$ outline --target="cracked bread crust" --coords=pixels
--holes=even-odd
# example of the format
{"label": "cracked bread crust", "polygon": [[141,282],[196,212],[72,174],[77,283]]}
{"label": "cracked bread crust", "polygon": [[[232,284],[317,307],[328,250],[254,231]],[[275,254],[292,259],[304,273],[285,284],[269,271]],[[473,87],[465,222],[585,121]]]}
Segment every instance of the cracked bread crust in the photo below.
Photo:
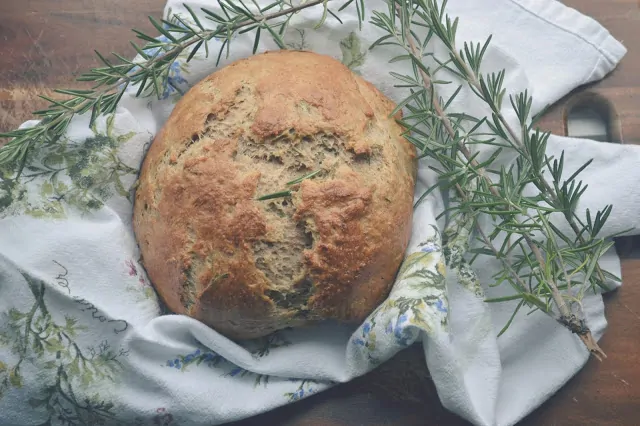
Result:
{"label": "cracked bread crust", "polygon": [[[193,317],[232,339],[257,338],[286,327],[296,327],[322,320],[361,321],[388,295],[410,238],[416,166],[414,147],[401,136],[403,129],[389,115],[396,106],[373,86],[332,58],[310,52],[280,51],[257,55],[222,68],[194,86],[178,103],[151,146],[143,163],[135,198],[133,224],[145,268],[160,297],[173,312]],[[287,189],[286,183],[314,171],[320,173],[291,187],[292,196],[261,201],[256,197]]]}

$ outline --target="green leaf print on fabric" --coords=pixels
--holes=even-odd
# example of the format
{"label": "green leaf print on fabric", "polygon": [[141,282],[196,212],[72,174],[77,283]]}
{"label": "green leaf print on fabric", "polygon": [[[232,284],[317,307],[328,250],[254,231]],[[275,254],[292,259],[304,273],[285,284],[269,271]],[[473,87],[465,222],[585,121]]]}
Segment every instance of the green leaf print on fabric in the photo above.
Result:
{"label": "green leaf print on fabric", "polygon": [[457,215],[444,230],[445,243],[443,253],[448,267],[455,272],[459,282],[464,288],[473,293],[480,299],[484,299],[485,295],[477,275],[468,261],[464,258],[465,254],[469,252],[470,246],[470,238],[472,230],[475,225],[476,218],[465,212]]}
{"label": "green leaf print on fabric", "polygon": [[448,315],[448,302],[446,292],[446,269],[440,241],[440,235],[436,227],[433,227],[434,235],[418,245],[418,250],[406,257],[401,266],[394,286],[387,300],[379,306],[353,335],[351,341],[371,364],[377,365],[385,361],[389,354],[385,348],[381,348],[377,337],[384,335],[392,337],[395,344],[401,347],[408,347],[418,338],[421,332],[432,333],[447,327]]}
{"label": "green leaf print on fabric", "polygon": [[261,374],[254,373],[241,367],[236,366],[227,373],[223,375],[226,377],[237,377],[241,378],[246,377],[254,377],[254,384],[253,382],[254,389],[260,385],[267,387],[270,377],[269,375]]}
{"label": "green leaf print on fabric", "polygon": [[11,178],[16,172],[11,168],[0,168],[0,214],[11,206],[14,200],[20,200],[25,196],[26,190],[21,186],[15,180]]}
{"label": "green leaf print on fabric", "polygon": [[357,68],[363,65],[366,59],[367,51],[362,48],[360,39],[355,32],[351,32],[349,35],[340,41],[340,48],[342,52],[342,63],[352,70],[357,72]]}
{"label": "green leaf print on fabric", "polygon": [[17,362],[12,364],[7,360],[0,361],[0,399],[11,389],[25,386],[24,369],[35,367],[38,371],[37,384],[31,384],[39,387],[39,391],[30,391],[29,405],[42,414],[42,425],[50,425],[53,419],[64,425],[99,425],[114,419],[113,404],[105,400],[94,390],[99,381],[115,382],[115,375],[121,367],[120,357],[126,356],[125,350],[114,351],[107,341],[101,341],[97,347],[82,348],[78,339],[81,333],[88,330],[86,326],[79,324],[76,318],[66,315],[63,322],[54,320],[45,302],[46,283],[27,274],[22,273],[35,300],[30,308],[23,311],[16,308],[10,309],[6,315],[6,327],[0,334],[0,347],[9,348]]}
{"label": "green leaf print on fabric", "polygon": [[271,350],[291,345],[291,342],[284,337],[282,331],[276,331],[270,335],[247,342],[244,344],[245,348],[251,352],[254,357],[261,358],[270,354]]}
{"label": "green leaf print on fabric", "polygon": [[286,45],[288,49],[302,51],[306,50],[310,50],[310,46],[308,44],[306,38],[306,30],[297,28],[292,31],[286,33],[285,38]]}
{"label": "green leaf print on fabric", "polygon": [[76,143],[66,139],[59,140],[56,144],[46,145],[30,156],[20,174],[14,169],[0,169],[0,218],[4,217],[24,214],[37,218],[62,219],[67,218],[67,209],[70,205],[84,213],[101,209],[109,199],[116,195],[132,201],[131,187],[138,170],[129,166],[119,158],[117,150],[134,136],[134,131],[119,136],[113,133],[113,119],[108,119],[105,132],[92,128],[93,135],[82,142]]}

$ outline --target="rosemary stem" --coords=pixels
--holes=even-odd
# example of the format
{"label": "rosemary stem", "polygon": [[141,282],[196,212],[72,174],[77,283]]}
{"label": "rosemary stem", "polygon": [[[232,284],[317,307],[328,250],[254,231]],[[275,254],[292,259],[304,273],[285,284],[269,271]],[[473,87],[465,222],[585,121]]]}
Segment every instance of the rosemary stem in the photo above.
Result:
{"label": "rosemary stem", "polygon": [[[486,172],[473,157],[472,153],[464,143],[460,143],[459,149],[466,159],[470,160],[470,164],[479,176],[489,183],[488,188],[495,197],[499,197],[499,193],[487,175]],[[444,111],[436,96],[433,96],[433,107],[448,133],[452,138],[456,138],[456,133],[447,114]],[[420,51],[417,47],[414,39],[409,30],[407,29],[406,39],[409,47],[414,56],[419,57]],[[435,91],[430,77],[420,68],[419,72],[423,81],[425,88],[430,91]]]}
{"label": "rosemary stem", "polygon": [[[480,226],[475,226],[478,232],[486,246],[491,250],[496,258],[500,260],[503,265],[511,274],[514,279],[521,288],[521,292],[528,293],[526,284],[522,281],[521,277],[514,271],[511,265],[508,261],[504,256],[500,254],[484,231]],[[468,197],[462,187],[458,184],[456,184],[456,189],[463,199],[468,200]]]}

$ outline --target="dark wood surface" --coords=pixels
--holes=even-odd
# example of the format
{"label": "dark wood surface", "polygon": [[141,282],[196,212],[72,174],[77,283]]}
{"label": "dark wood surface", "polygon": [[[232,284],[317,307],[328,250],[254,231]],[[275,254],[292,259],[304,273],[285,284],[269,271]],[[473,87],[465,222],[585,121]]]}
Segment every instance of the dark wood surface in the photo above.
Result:
{"label": "dark wood surface", "polygon": [[[46,94],[56,87],[74,85],[72,76],[96,64],[92,49],[104,52],[114,51],[127,55],[134,54],[128,42],[132,37],[131,28],[149,29],[147,15],[161,16],[164,0],[0,0],[0,131],[7,131],[30,117],[30,112],[43,106],[36,95]],[[606,311],[609,327],[600,344],[609,357],[603,364],[593,360],[550,400],[523,421],[522,425],[640,425],[640,285],[640,262],[629,248],[632,242],[627,241],[619,246],[623,260],[623,277],[625,284],[620,290],[605,297]],[[467,424],[442,408],[419,351],[411,348],[368,375],[313,397],[237,424],[245,426],[254,424],[307,425],[462,425]],[[602,82],[576,91],[551,110],[543,122],[544,128],[566,135],[566,116],[574,104],[588,102],[600,107],[611,117],[611,139],[624,143],[640,143],[640,43],[640,5],[637,0],[564,0],[567,4],[597,19],[628,47],[629,52],[617,70]]]}

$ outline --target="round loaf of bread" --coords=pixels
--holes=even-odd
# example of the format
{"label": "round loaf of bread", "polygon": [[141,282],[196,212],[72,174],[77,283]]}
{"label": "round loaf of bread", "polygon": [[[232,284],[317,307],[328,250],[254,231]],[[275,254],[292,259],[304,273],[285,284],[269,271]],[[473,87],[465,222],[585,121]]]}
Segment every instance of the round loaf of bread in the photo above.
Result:
{"label": "round loaf of bread", "polygon": [[335,59],[310,52],[282,51],[256,55],[222,68],[197,84],[180,100],[152,144],[143,163],[135,199],[133,223],[144,266],[156,290],[171,311],[193,317],[232,339],[256,338],[287,327],[296,327],[324,320],[347,322],[363,320],[388,295],[410,238],[416,167],[415,150],[402,136],[403,130],[390,115],[396,106],[378,90]]}

